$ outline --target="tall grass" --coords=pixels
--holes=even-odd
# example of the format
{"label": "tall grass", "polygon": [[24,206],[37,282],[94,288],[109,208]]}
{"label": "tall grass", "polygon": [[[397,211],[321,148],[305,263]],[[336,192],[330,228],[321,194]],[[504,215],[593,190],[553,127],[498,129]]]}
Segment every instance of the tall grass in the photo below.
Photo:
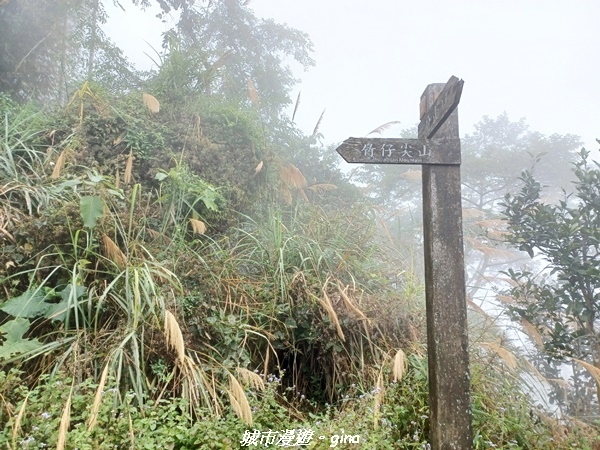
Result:
{"label": "tall grass", "polygon": [[1,115],[2,125],[0,129],[0,181],[0,202],[5,214],[11,217],[25,205],[26,212],[30,215],[44,207],[48,206],[52,197],[51,192],[45,182],[44,167],[47,160],[47,154],[40,148],[36,148],[35,143],[44,132],[37,128],[39,114],[26,109],[14,107]]}

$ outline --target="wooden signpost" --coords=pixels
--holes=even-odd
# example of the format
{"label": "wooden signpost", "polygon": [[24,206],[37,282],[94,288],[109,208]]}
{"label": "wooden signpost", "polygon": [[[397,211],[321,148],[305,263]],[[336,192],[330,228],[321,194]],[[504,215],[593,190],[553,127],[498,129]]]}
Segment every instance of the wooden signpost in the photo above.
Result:
{"label": "wooden signpost", "polygon": [[460,174],[460,148],[457,107],[462,91],[463,81],[453,76],[448,82],[428,85],[421,97],[418,139],[380,139],[350,138],[340,145],[336,151],[349,163],[405,164],[422,164],[425,277],[429,374],[430,424],[430,443],[433,450],[469,450],[473,448],[472,437],[466,304]]}

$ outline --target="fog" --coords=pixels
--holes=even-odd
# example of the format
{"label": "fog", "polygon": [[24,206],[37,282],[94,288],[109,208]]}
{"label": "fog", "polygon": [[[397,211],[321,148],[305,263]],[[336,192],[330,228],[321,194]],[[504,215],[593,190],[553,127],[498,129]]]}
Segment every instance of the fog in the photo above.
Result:
{"label": "fog", "polygon": [[[592,0],[558,1],[489,1],[467,0],[456,3],[434,0],[420,2],[388,1],[307,0],[302,2],[286,0],[254,0],[249,3],[259,17],[270,18],[308,33],[314,43],[316,66],[306,72],[296,73],[301,80],[297,88],[302,94],[302,103],[296,117],[299,127],[308,134],[312,131],[322,111],[327,110],[320,128],[326,142],[339,142],[351,136],[362,136],[383,123],[400,120],[402,129],[417,124],[419,97],[428,83],[446,82],[452,74],[466,81],[459,109],[461,134],[472,132],[473,125],[486,115],[493,117],[506,112],[513,121],[524,117],[532,129],[548,135],[572,133],[580,136],[588,150],[597,149],[599,85],[598,80],[600,41],[597,36],[597,19],[600,15],[600,3]],[[160,35],[167,27],[154,18],[152,13],[143,14],[127,4],[129,15],[113,11],[106,30],[139,66],[149,67],[151,62],[144,52],[153,53],[146,42],[160,49]]]}

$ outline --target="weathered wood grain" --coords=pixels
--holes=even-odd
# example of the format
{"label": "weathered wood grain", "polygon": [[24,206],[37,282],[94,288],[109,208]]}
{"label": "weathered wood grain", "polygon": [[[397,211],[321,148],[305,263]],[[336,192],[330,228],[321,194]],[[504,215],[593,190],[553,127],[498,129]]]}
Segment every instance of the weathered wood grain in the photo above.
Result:
{"label": "weathered wood grain", "polygon": [[456,108],[460,101],[464,82],[456,77],[452,76],[438,95],[433,104],[428,104],[424,114],[421,108],[422,117],[418,127],[418,138],[431,139],[449,116]]}
{"label": "weathered wood grain", "polygon": [[[472,416],[470,400],[470,390],[467,321],[462,223],[460,166],[450,166],[427,165],[422,168],[425,273],[430,411],[430,442],[433,450],[469,450],[473,449],[472,436]],[[455,109],[438,129],[436,138],[458,139],[458,114]],[[421,111],[425,111],[425,118],[429,113],[431,104],[444,93],[443,84],[434,84],[427,87],[422,97]],[[432,131],[428,128],[422,128],[418,137],[423,138]]]}

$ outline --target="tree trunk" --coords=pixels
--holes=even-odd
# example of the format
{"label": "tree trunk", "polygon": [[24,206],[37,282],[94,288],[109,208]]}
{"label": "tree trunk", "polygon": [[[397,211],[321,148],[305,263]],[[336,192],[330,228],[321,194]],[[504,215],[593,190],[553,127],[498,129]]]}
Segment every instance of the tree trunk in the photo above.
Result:
{"label": "tree trunk", "polygon": [[98,19],[99,0],[91,0],[92,4],[91,6],[92,10],[92,14],[90,26],[90,40],[89,47],[88,68],[87,77],[88,81],[92,81],[95,58],[97,37]]}

